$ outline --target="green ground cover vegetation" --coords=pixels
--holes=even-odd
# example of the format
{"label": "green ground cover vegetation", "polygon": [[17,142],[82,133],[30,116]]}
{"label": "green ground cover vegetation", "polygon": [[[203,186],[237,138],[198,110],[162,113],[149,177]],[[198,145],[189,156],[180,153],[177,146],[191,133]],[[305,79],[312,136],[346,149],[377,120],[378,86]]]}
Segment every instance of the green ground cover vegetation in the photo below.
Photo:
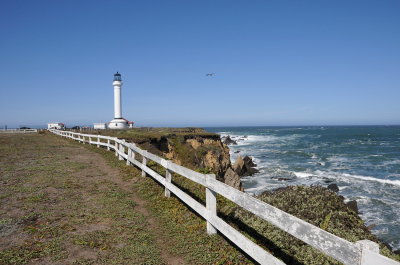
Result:
{"label": "green ground cover vegetation", "polygon": [[[23,264],[47,261],[52,264],[166,264],[165,252],[171,257],[177,257],[185,264],[250,264],[255,263],[221,235],[208,236],[206,232],[206,222],[175,197],[164,198],[164,189],[149,177],[141,177],[140,170],[116,159],[114,153],[89,145],[85,145],[53,135],[26,135],[0,136],[0,173],[2,184],[0,188],[0,264]],[[258,198],[352,242],[364,239],[377,240],[365,226],[359,216],[345,206],[341,197],[321,187],[307,187],[297,186],[264,193]],[[340,264],[277,228],[237,206],[225,198],[218,196],[218,215],[267,250],[288,264]],[[204,204],[206,192],[203,187],[174,173],[172,182]],[[400,261],[400,256],[394,254],[381,243],[381,253]],[[138,204],[137,197],[144,201],[150,215],[144,215]],[[155,163],[150,162],[149,166],[163,176],[166,172]],[[95,161],[105,161],[101,168]],[[155,231],[151,227],[153,221],[158,227]]]}

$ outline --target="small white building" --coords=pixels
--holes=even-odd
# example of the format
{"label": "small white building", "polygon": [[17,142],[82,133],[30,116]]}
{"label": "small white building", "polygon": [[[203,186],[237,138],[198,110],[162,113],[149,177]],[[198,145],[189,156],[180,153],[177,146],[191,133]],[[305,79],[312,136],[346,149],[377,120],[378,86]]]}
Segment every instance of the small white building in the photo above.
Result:
{"label": "small white building", "polygon": [[94,123],[93,126],[94,129],[107,129],[107,123]]}
{"label": "small white building", "polygon": [[48,123],[48,129],[56,129],[61,130],[65,129],[65,124],[58,122],[51,122],[53,123]]}

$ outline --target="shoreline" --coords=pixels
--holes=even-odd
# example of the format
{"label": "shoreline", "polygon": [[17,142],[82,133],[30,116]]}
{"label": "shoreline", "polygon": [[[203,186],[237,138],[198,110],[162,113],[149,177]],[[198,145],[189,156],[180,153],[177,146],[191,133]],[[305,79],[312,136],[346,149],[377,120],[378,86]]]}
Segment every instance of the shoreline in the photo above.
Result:
{"label": "shoreline", "polygon": [[[345,198],[344,202],[347,203],[353,201],[357,201],[358,206],[361,206],[361,211],[359,214],[360,218],[368,222],[368,217],[371,212],[365,211],[365,202],[359,203],[360,199],[351,194],[351,190],[346,185],[343,191],[343,186],[340,186],[340,181],[336,181],[336,175],[325,179],[325,183],[312,184],[311,180],[309,184],[298,183],[298,179],[304,180],[305,179],[312,179],[316,175],[312,173],[307,173],[307,176],[298,176],[303,172],[294,172],[294,178],[279,178],[280,182],[276,187],[268,187],[263,191],[258,188],[255,192],[248,184],[246,188],[246,182],[253,181],[263,175],[264,171],[253,176],[246,177],[241,179],[246,192],[258,196],[262,194],[262,193],[281,189],[283,186],[286,187],[301,185],[311,186],[314,185],[319,185],[326,188],[331,184],[335,184],[339,186],[338,195]],[[249,151],[252,149],[245,144],[241,144],[240,141],[245,142],[243,138],[247,138],[243,133],[239,134],[231,134],[226,130],[222,130],[225,128],[220,128],[222,132],[221,137],[231,136],[232,140],[239,140],[237,145],[229,145],[231,157],[231,163],[235,163],[235,155],[248,155],[254,158],[252,153]],[[362,176],[355,176],[347,174],[340,174],[348,178],[357,178],[361,181],[374,181],[379,183],[391,185],[397,185],[400,181],[392,180],[376,179],[371,176],[369,180]],[[400,252],[400,246],[391,246],[391,240],[385,240],[385,237],[382,237],[380,233],[373,230],[376,226],[372,221],[365,225],[370,229],[371,229],[374,234],[380,238],[380,241],[387,245],[391,249],[397,252]],[[387,236],[392,237],[389,235],[396,235],[396,233],[387,234]],[[262,167],[258,166],[258,170],[263,170]],[[259,160],[255,159],[258,165]],[[249,132],[247,132],[248,136],[251,136]]]}

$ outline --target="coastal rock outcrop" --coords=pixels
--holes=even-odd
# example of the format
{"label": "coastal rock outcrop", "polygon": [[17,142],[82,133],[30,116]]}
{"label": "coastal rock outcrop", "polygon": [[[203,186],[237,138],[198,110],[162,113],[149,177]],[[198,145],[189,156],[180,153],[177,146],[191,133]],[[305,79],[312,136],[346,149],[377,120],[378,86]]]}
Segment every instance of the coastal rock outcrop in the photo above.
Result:
{"label": "coastal rock outcrop", "polygon": [[[212,173],[216,174],[217,179],[237,189],[242,190],[240,176],[233,170],[230,159],[229,147],[223,142],[218,134],[206,132],[205,130],[198,128],[159,128],[160,132],[154,133],[155,128],[149,128],[150,134],[144,129],[144,132],[135,136],[135,138],[127,138],[140,145],[144,149],[152,153],[166,158],[178,164],[199,172],[208,174]],[[232,141],[229,136],[228,142]]]}
{"label": "coastal rock outcrop", "polygon": [[236,141],[231,139],[230,136],[226,136],[228,137],[224,138],[223,143],[227,145],[237,145],[237,142]]}
{"label": "coastal rock outcrop", "polygon": [[231,168],[230,169],[229,167],[224,176],[224,183],[237,189],[243,191],[243,189],[242,184],[240,180],[240,176]]}
{"label": "coastal rock outcrop", "polygon": [[353,200],[350,201],[346,203],[346,204],[348,208],[358,214],[359,213],[358,210],[358,206],[357,201]]}
{"label": "coastal rock outcrop", "polygon": [[338,184],[333,184],[335,183],[328,185],[328,187],[327,188],[332,191],[337,193],[338,191],[339,193],[339,189],[337,185]]}
{"label": "coastal rock outcrop", "polygon": [[[342,197],[321,186],[290,186],[283,188],[264,192],[256,197],[256,198],[310,223],[346,240],[350,241],[354,241],[367,239],[376,242],[380,244],[380,253],[396,260],[400,260],[400,257],[391,252],[389,248],[378,240],[365,225],[364,221],[352,210],[345,203]],[[232,220],[239,220],[238,223],[245,224],[256,232],[257,236],[263,240],[270,242],[281,249],[285,249],[284,255],[277,252],[273,253],[281,257],[286,264],[309,264],[313,265],[326,264],[342,264],[330,258],[319,251],[310,247],[305,247],[304,243],[272,225],[267,222],[261,222],[257,216],[250,214],[240,206],[233,206],[230,208],[226,207],[225,214],[229,216]]]}
{"label": "coastal rock outcrop", "polygon": [[230,166],[230,161],[229,148],[221,142],[219,138],[207,138],[198,136],[193,138],[168,138],[168,152],[165,153],[165,156],[177,163],[195,170],[201,169],[205,173],[215,173],[218,179],[222,181],[226,171]]}
{"label": "coastal rock outcrop", "polygon": [[259,172],[255,167],[257,166],[249,156],[245,156],[243,159],[241,156],[238,156],[233,166],[232,166],[234,171],[240,176],[250,176],[254,174]]}

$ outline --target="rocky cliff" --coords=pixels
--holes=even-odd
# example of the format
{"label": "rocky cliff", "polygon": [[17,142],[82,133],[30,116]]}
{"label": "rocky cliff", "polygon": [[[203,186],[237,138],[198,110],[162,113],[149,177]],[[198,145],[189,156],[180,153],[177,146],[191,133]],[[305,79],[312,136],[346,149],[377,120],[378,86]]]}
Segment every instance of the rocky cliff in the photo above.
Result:
{"label": "rocky cliff", "polygon": [[133,130],[115,131],[103,131],[100,133],[126,139],[127,141],[134,142],[144,149],[152,153],[173,161],[178,164],[202,173],[211,173],[216,174],[217,179],[242,191],[242,186],[240,181],[240,177],[232,167],[230,159],[229,149],[227,145],[222,142],[218,134],[206,132],[204,129],[196,128],[137,128]]}

